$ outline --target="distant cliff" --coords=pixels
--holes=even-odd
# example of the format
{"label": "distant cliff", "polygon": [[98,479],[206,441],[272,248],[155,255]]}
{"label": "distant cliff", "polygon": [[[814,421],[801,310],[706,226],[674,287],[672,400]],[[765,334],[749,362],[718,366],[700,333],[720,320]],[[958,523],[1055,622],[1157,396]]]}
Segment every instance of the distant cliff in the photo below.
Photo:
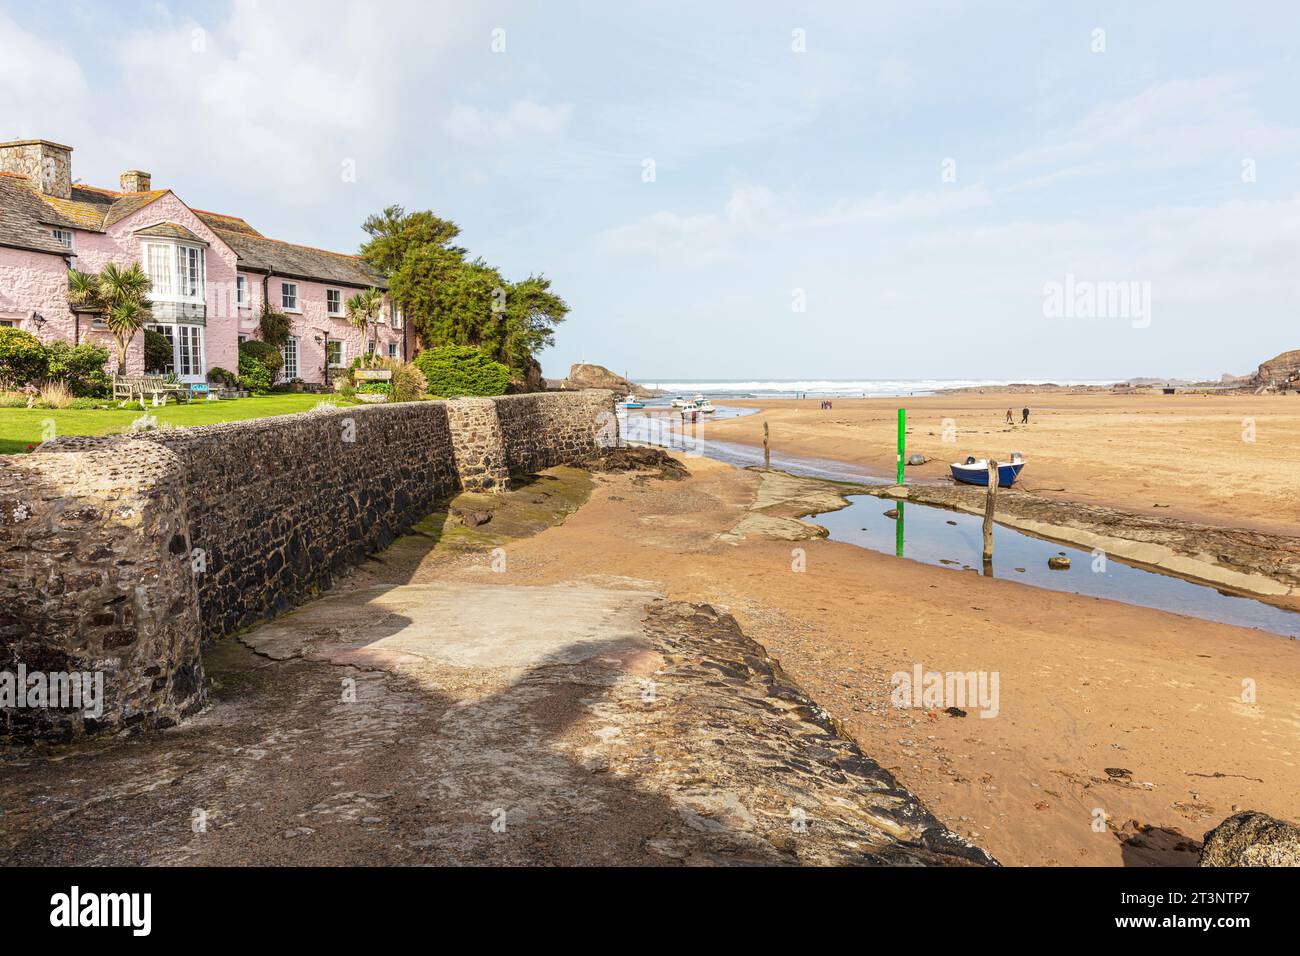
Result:
{"label": "distant cliff", "polygon": [[1251,383],[1258,388],[1277,389],[1285,390],[1291,388],[1300,389],[1300,350],[1291,350],[1280,354],[1260,365],[1254,375]]}

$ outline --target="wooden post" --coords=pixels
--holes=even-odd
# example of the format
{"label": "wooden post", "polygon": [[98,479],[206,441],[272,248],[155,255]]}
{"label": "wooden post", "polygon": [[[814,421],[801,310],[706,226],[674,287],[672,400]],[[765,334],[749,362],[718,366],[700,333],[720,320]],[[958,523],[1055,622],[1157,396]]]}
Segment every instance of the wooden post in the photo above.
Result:
{"label": "wooden post", "polygon": [[763,441],[764,455],[765,470],[770,471],[770,458],[769,435],[769,426],[767,422],[764,422],[764,437]]}
{"label": "wooden post", "polygon": [[983,560],[986,564],[992,561],[993,551],[993,521],[999,473],[998,464],[995,460],[988,460],[988,485],[985,512],[983,524]]}

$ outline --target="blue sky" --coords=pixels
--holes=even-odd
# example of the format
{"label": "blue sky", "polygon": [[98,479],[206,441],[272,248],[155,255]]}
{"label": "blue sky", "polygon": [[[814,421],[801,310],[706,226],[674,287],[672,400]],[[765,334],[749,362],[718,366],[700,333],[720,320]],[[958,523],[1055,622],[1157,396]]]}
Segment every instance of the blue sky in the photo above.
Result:
{"label": "blue sky", "polygon": [[[454,218],[468,247],[516,278],[543,271],[574,309],[542,363],[551,376],[584,359],[642,378],[1092,378],[1240,373],[1300,340],[1300,8],[1288,3],[820,3],[349,3],[0,3],[0,136],[44,136],[74,146],[74,177],[111,186],[123,168],[145,168],[194,207],[242,215],[272,237],[353,252],[365,214],[393,202]],[[1120,282],[1150,308],[1049,315],[1046,288]]]}

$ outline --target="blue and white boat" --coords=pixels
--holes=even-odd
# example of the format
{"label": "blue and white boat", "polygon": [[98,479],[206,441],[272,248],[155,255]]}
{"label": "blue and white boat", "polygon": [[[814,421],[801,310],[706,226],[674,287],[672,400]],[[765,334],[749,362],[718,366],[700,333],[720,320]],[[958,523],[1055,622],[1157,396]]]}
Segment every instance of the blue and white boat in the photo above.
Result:
{"label": "blue and white boat", "polygon": [[[951,463],[950,470],[953,478],[960,483],[988,487],[988,459],[976,459],[969,455],[964,463]],[[1026,463],[1019,453],[1013,453],[1011,463],[1001,463],[998,467],[998,486],[1008,488],[1012,486]]]}
{"label": "blue and white boat", "polygon": [[625,409],[635,409],[644,408],[645,404],[637,399],[635,395],[629,394],[623,401],[619,403],[619,406]]}

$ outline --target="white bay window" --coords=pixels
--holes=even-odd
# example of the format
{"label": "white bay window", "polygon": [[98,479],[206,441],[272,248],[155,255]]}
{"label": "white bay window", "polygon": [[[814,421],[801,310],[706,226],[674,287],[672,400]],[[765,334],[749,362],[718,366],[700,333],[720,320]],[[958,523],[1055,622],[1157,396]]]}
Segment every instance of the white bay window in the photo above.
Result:
{"label": "white bay window", "polygon": [[168,302],[202,303],[205,298],[206,265],[204,248],[192,245],[175,243],[148,242],[144,244],[142,257],[146,271],[150,277],[152,284],[151,297],[157,301]]}

